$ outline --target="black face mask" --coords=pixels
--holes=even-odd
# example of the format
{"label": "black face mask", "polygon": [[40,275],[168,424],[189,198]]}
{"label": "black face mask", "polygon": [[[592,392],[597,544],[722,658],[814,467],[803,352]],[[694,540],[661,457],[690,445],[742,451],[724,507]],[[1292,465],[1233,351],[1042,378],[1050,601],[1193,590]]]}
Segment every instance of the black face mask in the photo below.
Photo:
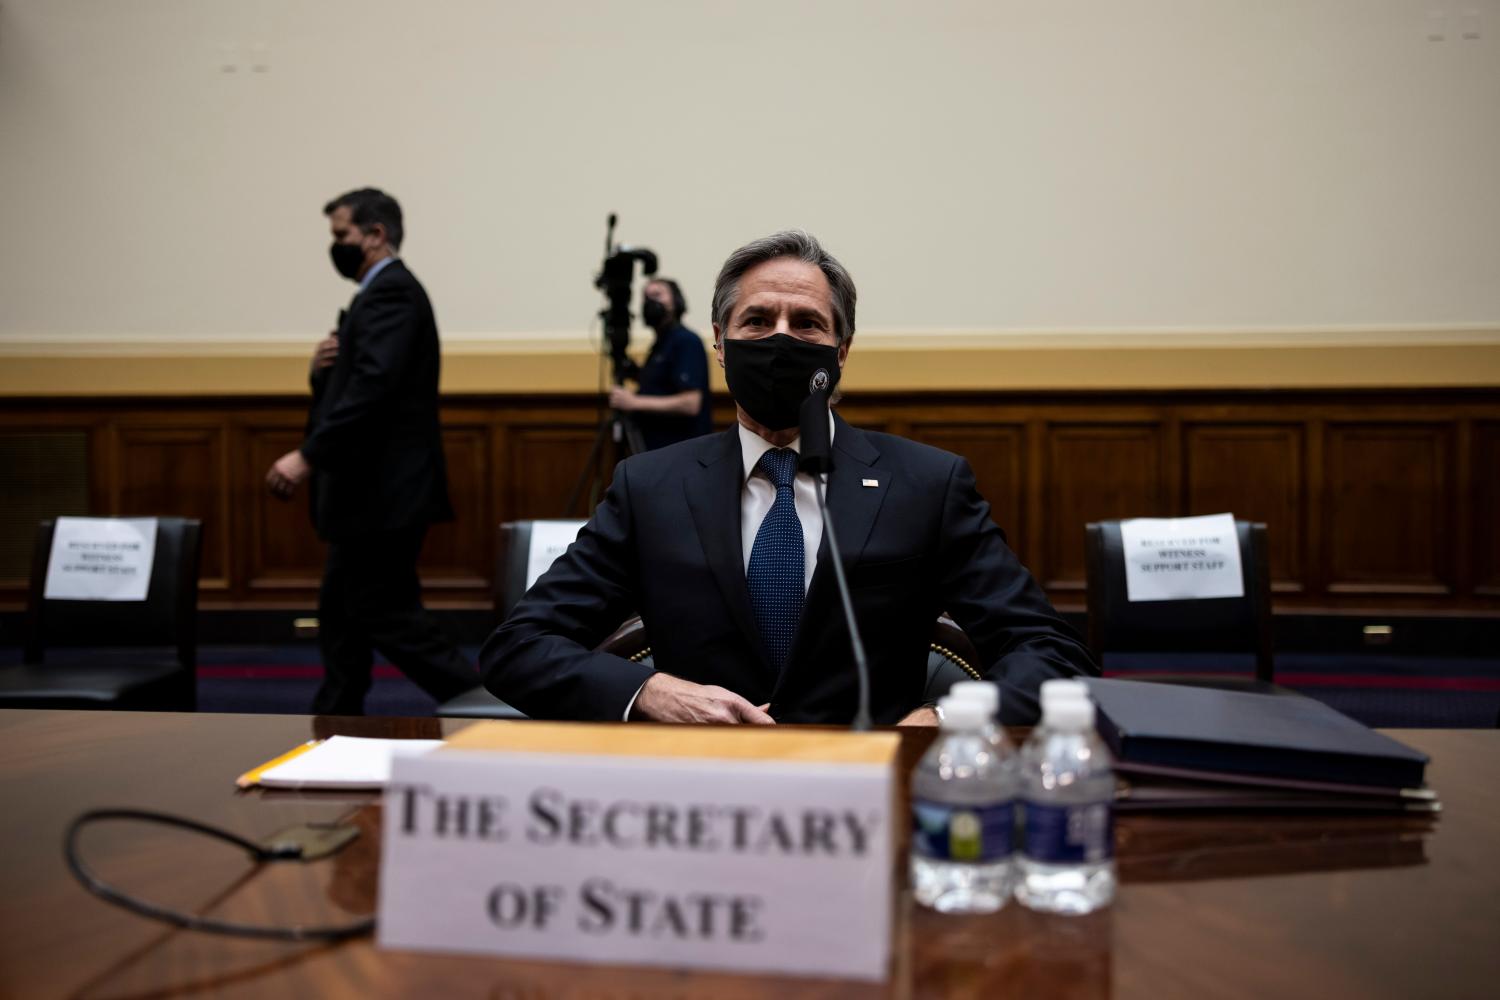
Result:
{"label": "black face mask", "polygon": [[340,275],[350,280],[356,280],[365,256],[363,249],[359,245],[336,242],[330,246],[330,254],[334,267]]}
{"label": "black face mask", "polygon": [[751,340],[725,338],[723,343],[726,383],[735,401],[755,421],[772,430],[784,430],[798,425],[801,405],[814,388],[832,390],[837,384],[840,373],[838,347],[812,343],[784,334],[776,334],[769,337]]}
{"label": "black face mask", "polygon": [[642,319],[645,324],[653,329],[660,330],[666,323],[668,316],[668,311],[661,303],[653,299],[646,299],[642,306]]}

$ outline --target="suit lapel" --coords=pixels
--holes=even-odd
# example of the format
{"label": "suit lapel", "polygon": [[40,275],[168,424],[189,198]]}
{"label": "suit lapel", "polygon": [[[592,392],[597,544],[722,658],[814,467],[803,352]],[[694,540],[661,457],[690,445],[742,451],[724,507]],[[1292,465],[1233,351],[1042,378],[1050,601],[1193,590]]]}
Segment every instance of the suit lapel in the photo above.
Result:
{"label": "suit lapel", "polygon": [[[834,459],[826,488],[826,501],[842,555],[846,573],[858,564],[890,485],[890,469],[877,469],[880,453],[863,434],[835,414]],[[805,656],[804,646],[817,641],[819,629],[815,625],[833,620],[843,621],[826,529],[820,544],[815,570],[809,585],[802,618],[792,650],[777,685],[778,691],[787,671]],[[877,487],[863,486],[865,480],[879,482]]]}
{"label": "suit lapel", "polygon": [[699,457],[700,467],[689,474],[684,481],[685,496],[695,524],[704,554],[732,617],[740,628],[750,649],[754,650],[769,670],[769,658],[754,618],[745,577],[740,519],[743,464],[737,424],[721,435],[717,447],[705,450]]}
{"label": "suit lapel", "polygon": [[[834,461],[827,488],[827,500],[847,568],[858,563],[890,485],[890,469],[876,470],[881,453],[869,442],[867,435],[835,416]],[[825,573],[825,561],[821,550],[816,575]],[[833,584],[831,568],[826,568],[827,584]],[[866,479],[879,483],[874,488],[863,485]]]}

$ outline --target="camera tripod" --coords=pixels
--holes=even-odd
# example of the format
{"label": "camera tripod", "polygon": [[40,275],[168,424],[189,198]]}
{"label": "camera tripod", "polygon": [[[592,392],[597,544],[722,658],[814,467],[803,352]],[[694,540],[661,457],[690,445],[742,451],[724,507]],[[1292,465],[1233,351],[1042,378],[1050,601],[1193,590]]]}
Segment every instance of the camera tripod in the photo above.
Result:
{"label": "camera tripod", "polygon": [[[617,215],[608,215],[604,262],[594,285],[605,293],[609,303],[599,313],[604,333],[601,345],[612,365],[612,385],[623,385],[625,378],[638,374],[638,366],[627,354],[631,316],[630,305],[635,263],[639,260],[644,275],[649,276],[657,272],[657,258],[654,252],[645,248],[614,245],[613,238]],[[612,442],[622,458],[645,451],[639,429],[631,415],[611,407],[601,416],[592,447],[567,502],[565,515],[575,516],[585,487],[589,488],[590,512],[596,501],[604,478],[599,466],[607,442]]]}

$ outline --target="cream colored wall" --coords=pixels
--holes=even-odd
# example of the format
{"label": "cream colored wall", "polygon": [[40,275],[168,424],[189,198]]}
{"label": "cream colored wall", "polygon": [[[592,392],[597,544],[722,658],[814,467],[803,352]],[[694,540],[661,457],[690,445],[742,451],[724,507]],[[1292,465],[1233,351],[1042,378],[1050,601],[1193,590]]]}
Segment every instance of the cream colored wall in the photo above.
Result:
{"label": "cream colored wall", "polygon": [[[817,232],[857,277],[864,344],[966,342],[973,350],[1078,351],[1049,377],[1066,383],[1077,362],[1115,371],[1108,352],[1253,338],[1377,348],[1394,330],[1407,349],[1442,348],[1450,377],[1500,381],[1500,0],[1215,0],[880,2],[603,2],[542,4],[391,0],[6,0],[0,7],[0,368],[0,391],[97,391],[78,359],[126,353],[196,360],[233,384],[241,357],[284,355],[271,383],[296,389],[301,358],[351,292],[328,267],[322,201],[347,187],[374,182],[399,195],[408,213],[407,259],[431,290],[452,357],[535,357],[542,370],[571,370],[598,302],[592,286],[608,211],[621,213],[620,238],[653,247],[684,284],[702,329],[715,267],[741,241],[787,225]],[[1229,356],[1208,352],[1188,381],[1210,380]],[[1024,353],[994,361],[995,381],[1027,365]]]}

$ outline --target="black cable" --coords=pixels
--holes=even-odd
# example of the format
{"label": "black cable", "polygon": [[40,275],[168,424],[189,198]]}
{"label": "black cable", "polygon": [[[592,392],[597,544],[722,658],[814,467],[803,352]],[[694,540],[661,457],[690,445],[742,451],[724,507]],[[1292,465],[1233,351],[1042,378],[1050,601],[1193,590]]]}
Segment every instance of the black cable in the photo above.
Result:
{"label": "black cable", "polygon": [[192,931],[284,941],[335,941],[371,933],[376,925],[373,916],[344,925],[309,927],[287,927],[240,924],[181,912],[138,899],[106,883],[85,866],[79,855],[77,840],[82,829],[91,823],[107,820],[131,820],[177,827],[226,842],[245,850],[257,865],[275,861],[302,860],[303,849],[294,843],[277,849],[266,848],[233,833],[189,819],[151,811],[131,809],[100,809],[86,812],[71,821],[64,838],[64,857],[69,870],[85,889],[102,899],[139,915]]}

